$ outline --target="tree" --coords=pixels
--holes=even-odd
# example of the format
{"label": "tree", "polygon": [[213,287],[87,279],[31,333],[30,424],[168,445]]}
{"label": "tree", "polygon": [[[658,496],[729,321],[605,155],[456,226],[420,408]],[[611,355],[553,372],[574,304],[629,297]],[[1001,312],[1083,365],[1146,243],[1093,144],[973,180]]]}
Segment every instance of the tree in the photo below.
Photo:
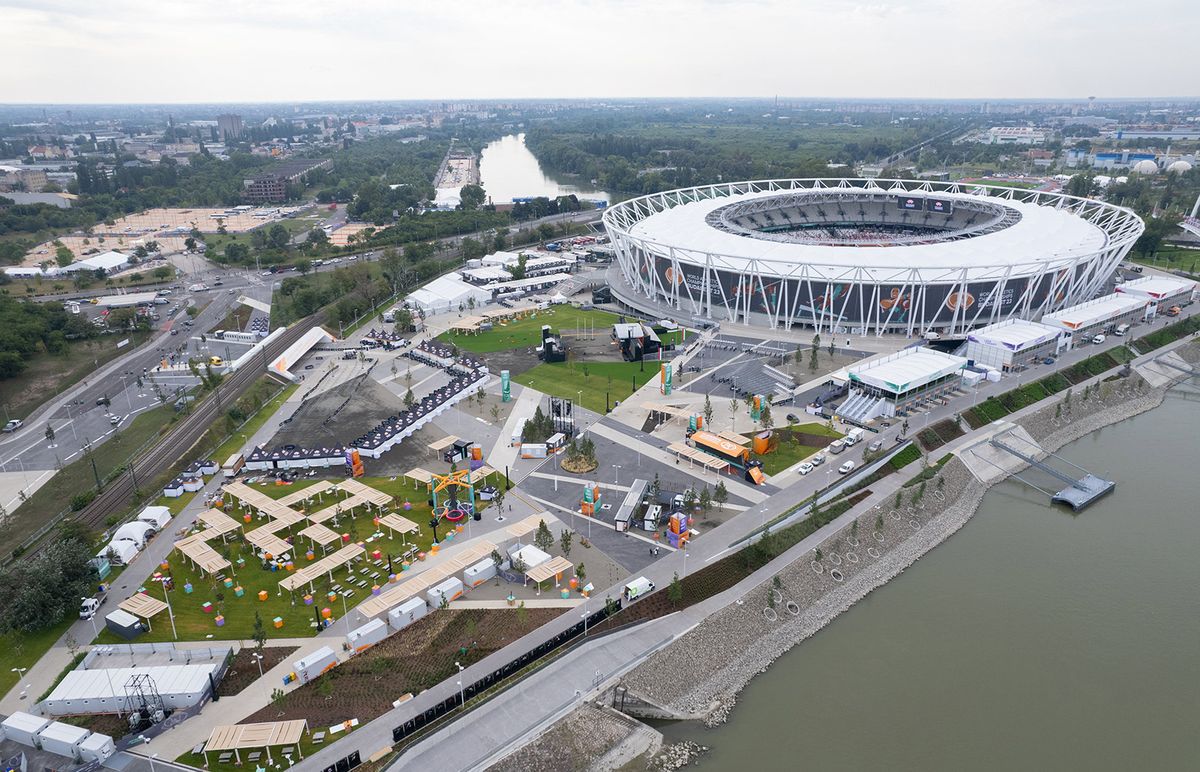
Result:
{"label": "tree", "polygon": [[820,345],[820,338],[819,334],[815,334],[813,340],[810,356],[810,364],[809,362],[810,371],[815,372],[818,368],[818,353]]}
{"label": "tree", "polygon": [[195,250],[197,246],[197,243],[195,239],[189,236],[184,239],[185,250],[190,252]]}
{"label": "tree", "polygon": [[657,501],[661,493],[661,483],[658,471],[656,471],[652,482],[648,490],[652,501]]}
{"label": "tree", "polygon": [[312,228],[309,232],[306,237],[305,243],[306,247],[313,248],[317,248],[325,246],[329,241],[328,235],[322,228]]}
{"label": "tree", "polygon": [[544,520],[540,520],[534,539],[534,545],[540,550],[544,552],[549,552],[553,545],[554,541],[553,537],[549,529]]}
{"label": "tree", "polygon": [[760,425],[763,429],[773,429],[774,423],[769,404],[765,403],[761,406],[760,413],[760,417],[759,421]]}
{"label": "tree", "polygon": [[736,417],[739,409],[739,403],[737,399],[731,398],[729,402],[729,409],[731,417],[731,422],[730,426],[731,430],[735,430]]}
{"label": "tree", "polygon": [[257,653],[261,655],[267,638],[262,620],[260,614],[256,610],[252,635],[252,639],[255,643],[255,649]]}
{"label": "tree", "polygon": [[719,480],[712,496],[712,500],[722,509],[725,504],[728,500],[728,491],[723,480]]}
{"label": "tree", "polygon": [[706,513],[710,510],[712,503],[712,496],[708,487],[706,486],[700,491],[698,502],[702,511]]}
{"label": "tree", "polygon": [[703,412],[706,428],[711,426],[713,417],[713,409],[709,395],[706,392],[704,403]]}
{"label": "tree", "polygon": [[405,405],[407,409],[411,409],[416,402],[415,397],[411,388],[409,388],[406,392],[403,399]]}
{"label": "tree", "polygon": [[668,599],[671,603],[675,607],[683,598],[683,587],[679,576],[676,571],[667,590]]}
{"label": "tree", "polygon": [[153,276],[161,281],[167,280],[172,274],[172,269],[166,266],[158,266],[153,271]]}
{"label": "tree", "polygon": [[582,586],[586,580],[586,572],[584,564],[582,562],[578,564],[575,570],[575,574],[578,580],[580,585]]}
{"label": "tree", "polygon": [[464,186],[460,191],[460,203],[459,208],[464,211],[472,211],[476,210],[486,202],[486,193],[484,189],[477,184],[470,184]]}
{"label": "tree", "polygon": [[294,265],[295,269],[302,275],[306,275],[312,270],[312,264],[311,260],[304,258],[296,261]]}
{"label": "tree", "polygon": [[55,433],[51,425],[47,421],[47,427],[45,431],[45,436],[48,442],[52,442],[55,438]]}
{"label": "tree", "polygon": [[74,262],[74,254],[70,248],[60,245],[55,250],[56,261],[60,267],[65,267]]}
{"label": "tree", "polygon": [[287,229],[281,223],[277,223],[270,227],[268,235],[268,241],[271,246],[276,249],[282,249],[286,247],[290,240],[290,235]]}
{"label": "tree", "polygon": [[566,529],[562,529],[560,536],[560,548],[564,557],[569,557],[572,544],[572,536],[570,531]]}

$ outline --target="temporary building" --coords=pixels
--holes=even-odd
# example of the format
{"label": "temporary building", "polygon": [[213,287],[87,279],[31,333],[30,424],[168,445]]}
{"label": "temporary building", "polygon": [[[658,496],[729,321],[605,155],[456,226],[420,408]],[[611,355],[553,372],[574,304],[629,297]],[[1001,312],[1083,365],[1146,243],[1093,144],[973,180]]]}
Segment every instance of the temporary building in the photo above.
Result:
{"label": "temporary building", "polygon": [[97,555],[109,557],[110,562],[116,565],[128,565],[136,556],[140,550],[138,543],[127,539],[114,539]]}
{"label": "temporary building", "polygon": [[149,523],[154,527],[156,531],[161,531],[169,522],[171,518],[171,513],[169,508],[164,506],[149,506],[144,509],[137,515],[137,520]]}
{"label": "temporary building", "polygon": [[326,646],[321,648],[302,658],[293,662],[294,672],[301,682],[307,682],[339,664],[337,657],[333,650]]}
{"label": "temporary building", "polygon": [[464,590],[464,586],[462,581],[455,577],[450,577],[428,590],[426,596],[430,604],[435,608],[442,605],[444,599],[447,603],[456,599],[462,595]]}
{"label": "temporary building", "polygon": [[78,761],[82,758],[80,747],[81,743],[91,734],[89,729],[59,722],[52,722],[38,733],[38,742],[43,750]]}
{"label": "temporary building", "polygon": [[43,702],[43,710],[53,716],[115,713],[128,710],[125,686],[134,676],[148,679],[161,698],[165,709],[176,710],[198,705],[208,695],[211,683],[219,665],[214,663],[139,667],[101,668],[70,671]]}
{"label": "temporary building", "polygon": [[115,744],[113,738],[107,734],[91,733],[79,746],[80,755],[83,762],[103,762],[115,753]]}
{"label": "temporary building", "polygon": [[39,732],[52,722],[48,719],[20,711],[16,711],[0,723],[5,739],[30,747],[37,747],[36,738]]}
{"label": "temporary building", "polygon": [[527,570],[547,561],[550,559],[550,555],[532,545],[524,545],[515,550],[510,552],[510,559],[515,563],[519,562],[523,565],[525,570]]}
{"label": "temporary building", "polygon": [[139,550],[144,547],[147,541],[155,530],[154,526],[147,522],[139,520],[135,520],[119,526],[113,536],[113,541],[126,540],[133,542]]}
{"label": "temporary building", "polygon": [[388,626],[383,620],[376,619],[348,633],[347,641],[354,652],[360,652],[386,638],[389,633]]}
{"label": "temporary building", "polygon": [[424,599],[420,597],[414,597],[400,604],[388,612],[388,621],[393,630],[399,631],[410,625],[427,614],[428,607]]}
{"label": "temporary building", "polygon": [[470,299],[474,299],[475,304],[482,305],[491,300],[492,294],[490,290],[482,289],[463,280],[454,272],[433,280],[406,297],[407,304],[428,314],[433,314],[454,311],[468,304]]}
{"label": "temporary building", "polygon": [[487,558],[465,569],[463,575],[463,583],[468,587],[474,588],[494,577],[497,573],[496,564],[491,558]]}
{"label": "temporary building", "polygon": [[201,490],[204,486],[204,482],[203,478],[199,476],[187,477],[182,480],[182,487],[185,492],[196,492]]}
{"label": "temporary building", "polygon": [[184,494],[183,480],[176,478],[167,483],[163,488],[163,495],[170,498],[175,498],[180,497]]}
{"label": "temporary building", "polygon": [[127,640],[131,640],[147,630],[146,626],[135,616],[123,610],[118,609],[105,616],[106,628]]}

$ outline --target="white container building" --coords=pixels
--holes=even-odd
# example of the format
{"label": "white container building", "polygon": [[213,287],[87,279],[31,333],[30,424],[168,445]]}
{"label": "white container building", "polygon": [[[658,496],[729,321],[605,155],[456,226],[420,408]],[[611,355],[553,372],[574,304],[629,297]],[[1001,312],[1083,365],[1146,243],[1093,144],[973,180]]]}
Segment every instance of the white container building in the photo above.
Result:
{"label": "white container building", "polygon": [[1190,280],[1168,276],[1145,276],[1116,286],[1117,293],[1145,299],[1154,313],[1163,314],[1172,306],[1189,304],[1196,290],[1196,282]]}
{"label": "white container building", "polygon": [[91,733],[79,746],[80,754],[83,762],[103,762],[115,753],[115,744],[113,738],[107,734]]}
{"label": "white container building", "polygon": [[388,613],[388,623],[395,632],[401,630],[428,614],[428,607],[424,599],[420,597],[414,597],[391,609]]}
{"label": "white container building", "polygon": [[91,733],[89,729],[59,722],[52,722],[38,733],[38,742],[43,750],[78,761],[82,760],[82,754],[80,746]]}
{"label": "white container building", "polygon": [[881,416],[894,416],[924,401],[942,396],[961,384],[961,374],[966,364],[966,359],[923,347],[914,347],[877,357],[849,368],[850,394],[836,410],[841,418],[857,423],[865,423]]}
{"label": "white container building", "polygon": [[491,558],[487,558],[463,570],[463,583],[466,587],[473,588],[478,586],[490,579],[496,576],[497,571],[495,563]]}
{"label": "white container building", "polygon": [[385,639],[389,633],[388,626],[383,620],[376,619],[348,633],[347,641],[353,651],[360,652]]}
{"label": "white container building", "polygon": [[327,646],[316,650],[302,659],[293,662],[294,671],[301,682],[305,683],[337,665],[339,661],[334,651]]}
{"label": "white container building", "polygon": [[191,664],[130,668],[102,668],[70,671],[43,702],[43,710],[54,716],[116,713],[127,710],[124,686],[132,676],[149,676],[161,697],[165,708],[173,710],[191,707],[198,704],[207,694],[210,687],[210,678],[217,669],[217,664]]}
{"label": "white container building", "polygon": [[6,718],[0,724],[5,739],[9,740],[28,747],[38,747],[36,740],[38,734],[51,723],[50,719],[37,716],[18,710]]}
{"label": "white container building", "polygon": [[1114,293],[1044,315],[1040,321],[1044,325],[1065,329],[1067,348],[1090,340],[1097,334],[1122,324],[1133,324],[1144,320],[1149,311],[1149,300],[1130,294]]}
{"label": "white container building", "polygon": [[455,577],[450,577],[427,591],[427,598],[431,606],[435,608],[440,607],[444,598],[446,602],[453,601],[462,595],[464,590],[464,586],[462,581]]}

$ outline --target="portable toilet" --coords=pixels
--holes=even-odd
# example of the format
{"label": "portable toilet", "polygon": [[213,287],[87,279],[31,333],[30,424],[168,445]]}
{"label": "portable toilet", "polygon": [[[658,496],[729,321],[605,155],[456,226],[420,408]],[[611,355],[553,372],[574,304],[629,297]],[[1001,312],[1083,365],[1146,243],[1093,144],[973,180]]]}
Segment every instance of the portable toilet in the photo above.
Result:
{"label": "portable toilet", "polygon": [[325,646],[298,660],[294,661],[293,665],[294,671],[301,682],[307,682],[338,665],[337,657],[333,650]]}
{"label": "portable toilet", "polygon": [[400,631],[422,617],[428,612],[428,607],[424,599],[418,596],[410,599],[391,609],[388,614],[388,621],[393,630]]}
{"label": "portable toilet", "polygon": [[39,732],[37,738],[42,750],[78,761],[82,758],[79,746],[91,733],[89,729],[59,722],[53,722]]}
{"label": "portable toilet", "polygon": [[16,711],[0,723],[5,739],[9,740],[28,747],[37,747],[37,734],[52,722],[48,719],[20,711]]}
{"label": "portable toilet", "polygon": [[467,587],[474,588],[482,584],[488,580],[496,576],[497,571],[495,562],[491,558],[487,558],[465,569],[463,575],[463,582]]}
{"label": "portable toilet", "polygon": [[447,602],[455,600],[463,594],[464,588],[463,582],[455,577],[450,577],[429,590],[427,593],[427,598],[431,606],[436,607],[440,607],[444,598]]}
{"label": "portable toilet", "polygon": [[348,632],[347,641],[353,651],[360,652],[383,640],[389,633],[387,624],[381,620],[375,619],[360,627]]}
{"label": "portable toilet", "polygon": [[106,734],[92,733],[80,743],[79,748],[80,755],[83,762],[103,762],[115,753],[115,745],[112,737]]}

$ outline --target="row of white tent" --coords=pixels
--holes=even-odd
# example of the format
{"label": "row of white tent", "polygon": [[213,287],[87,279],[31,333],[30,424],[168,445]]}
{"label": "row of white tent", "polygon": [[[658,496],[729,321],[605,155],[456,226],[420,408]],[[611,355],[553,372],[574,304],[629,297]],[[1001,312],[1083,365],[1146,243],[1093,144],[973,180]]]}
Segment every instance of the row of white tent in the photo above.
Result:
{"label": "row of white tent", "polygon": [[96,554],[98,558],[108,557],[117,565],[127,565],[144,548],[151,537],[156,533],[162,531],[171,519],[171,512],[167,506],[148,506],[134,520],[119,526],[113,534],[111,541]]}

